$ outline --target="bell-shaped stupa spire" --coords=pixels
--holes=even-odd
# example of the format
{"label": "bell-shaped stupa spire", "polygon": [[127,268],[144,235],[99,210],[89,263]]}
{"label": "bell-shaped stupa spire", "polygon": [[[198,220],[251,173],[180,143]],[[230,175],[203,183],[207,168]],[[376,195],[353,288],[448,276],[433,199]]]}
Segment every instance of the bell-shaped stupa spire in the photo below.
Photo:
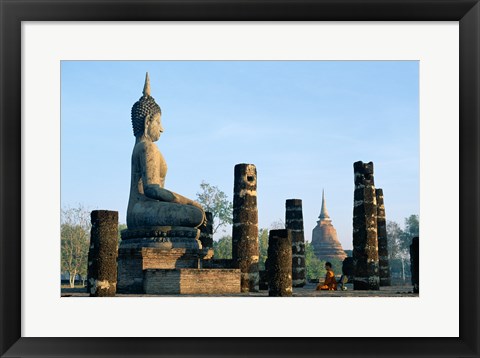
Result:
{"label": "bell-shaped stupa spire", "polygon": [[330,220],[330,218],[327,211],[325,198],[324,191],[322,188],[322,204],[321,211],[319,217],[320,220]]}
{"label": "bell-shaped stupa spire", "polygon": [[146,96],[151,96],[150,82],[148,72],[146,72],[145,82],[143,91],[143,95]]}
{"label": "bell-shaped stupa spire", "polygon": [[343,249],[341,244],[338,239],[336,230],[332,224],[332,221],[327,211],[324,190],[322,190],[322,202],[321,211],[317,222],[317,226],[312,230],[312,239],[311,243],[316,257],[325,261],[336,260],[343,261],[347,256]]}

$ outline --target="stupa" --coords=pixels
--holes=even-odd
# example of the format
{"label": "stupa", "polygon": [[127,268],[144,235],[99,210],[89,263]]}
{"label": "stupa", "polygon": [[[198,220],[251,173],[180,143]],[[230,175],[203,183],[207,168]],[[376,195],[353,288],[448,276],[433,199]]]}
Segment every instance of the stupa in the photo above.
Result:
{"label": "stupa", "polygon": [[336,260],[343,261],[347,256],[338,239],[336,230],[333,225],[327,211],[324,191],[322,191],[322,206],[317,225],[312,232],[312,244],[316,257],[321,260],[326,261]]}

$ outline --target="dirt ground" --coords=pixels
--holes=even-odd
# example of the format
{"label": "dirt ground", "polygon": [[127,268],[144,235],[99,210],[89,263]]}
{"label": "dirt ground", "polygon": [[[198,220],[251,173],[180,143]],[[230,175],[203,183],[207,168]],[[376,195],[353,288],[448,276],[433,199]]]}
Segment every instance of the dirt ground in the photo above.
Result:
{"label": "dirt ground", "polygon": [[[343,291],[315,291],[316,284],[312,283],[307,283],[307,285],[301,288],[293,288],[293,297],[418,297],[419,294],[413,294],[413,286],[399,286],[381,287],[379,291],[353,291],[353,284],[346,284],[347,290]],[[268,291],[262,291],[252,293],[245,293],[222,295],[170,295],[164,297],[170,297],[174,296],[183,297],[196,297],[200,296],[215,297],[268,297]],[[65,287],[61,287],[61,297],[89,297],[89,295],[86,291],[86,288],[77,287],[73,288]],[[142,297],[148,295],[136,294],[117,294],[117,297]]]}

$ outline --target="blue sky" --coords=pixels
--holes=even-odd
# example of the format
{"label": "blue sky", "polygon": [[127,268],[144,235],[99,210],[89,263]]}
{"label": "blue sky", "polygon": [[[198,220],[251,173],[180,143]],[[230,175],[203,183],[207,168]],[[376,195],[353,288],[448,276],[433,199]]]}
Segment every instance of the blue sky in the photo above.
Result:
{"label": "blue sky", "polygon": [[[146,71],[150,76],[152,95],[162,109],[162,124],[165,130],[157,144],[169,165],[165,187],[193,199],[202,180],[219,187],[233,200],[233,170],[236,163],[251,163],[257,166],[259,226],[267,228],[275,221],[284,220],[285,199],[302,198],[306,241],[310,239],[320,211],[322,190],[325,189],[328,210],[343,247],[348,250],[352,246],[353,180],[353,161],[375,162],[375,186],[383,188],[387,219],[403,223],[405,217],[419,213],[419,132],[418,61],[61,61],[61,206],[83,205],[89,209],[119,210],[120,221],[125,222],[130,182],[130,159],[134,141],[130,118],[131,106],[141,97]],[[225,234],[231,234],[231,229],[227,228]]]}

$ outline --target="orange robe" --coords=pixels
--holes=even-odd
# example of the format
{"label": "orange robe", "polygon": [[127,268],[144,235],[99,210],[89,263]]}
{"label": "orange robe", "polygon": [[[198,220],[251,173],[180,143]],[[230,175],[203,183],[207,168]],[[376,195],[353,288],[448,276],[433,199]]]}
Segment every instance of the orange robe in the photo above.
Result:
{"label": "orange robe", "polygon": [[337,284],[334,272],[332,271],[327,271],[323,285],[319,284],[317,285],[316,290],[337,290]]}

